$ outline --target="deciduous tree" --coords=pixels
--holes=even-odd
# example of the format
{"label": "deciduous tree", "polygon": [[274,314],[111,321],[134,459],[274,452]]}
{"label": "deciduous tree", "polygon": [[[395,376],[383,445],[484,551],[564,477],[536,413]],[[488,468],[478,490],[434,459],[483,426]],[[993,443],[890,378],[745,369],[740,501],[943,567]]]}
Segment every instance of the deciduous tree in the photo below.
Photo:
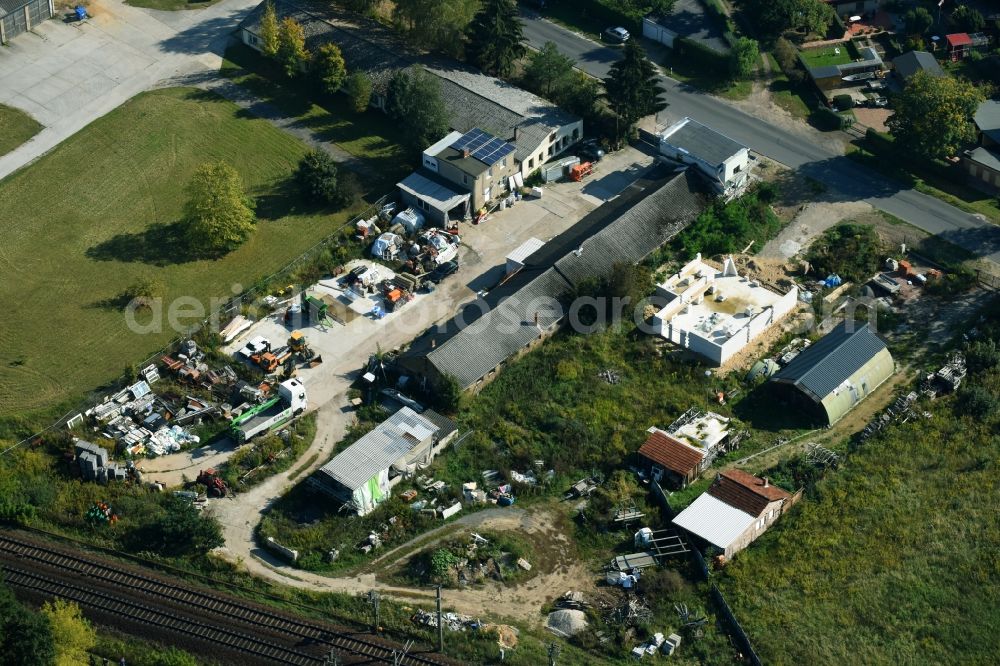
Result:
{"label": "deciduous tree", "polygon": [[934,23],[934,19],[930,13],[924,7],[918,7],[907,11],[904,15],[904,23],[907,34],[914,35],[922,35],[928,32]]}
{"label": "deciduous tree", "polygon": [[421,150],[446,134],[448,128],[447,111],[441,96],[440,85],[436,78],[418,66],[397,72],[390,81],[387,92],[387,109],[391,117],[396,118],[405,129],[407,141],[411,148]]}
{"label": "deciduous tree", "polygon": [[894,98],[894,112],[886,123],[899,145],[919,155],[933,159],[953,156],[966,144],[975,140],[975,129],[972,123],[972,117],[983,98],[982,92],[966,80],[945,76],[937,77],[925,72],[918,72],[908,81],[904,90]]}
{"label": "deciduous tree", "polygon": [[302,26],[292,18],[286,17],[281,21],[279,29],[279,44],[277,54],[277,58],[284,68],[286,75],[290,78],[297,77],[305,71],[310,58],[309,53],[305,45],[305,35]]}
{"label": "deciduous tree", "polygon": [[746,37],[740,37],[732,47],[730,55],[730,70],[734,77],[741,79],[747,79],[753,74],[760,56],[759,46],[757,41]]}
{"label": "deciduous tree", "polygon": [[311,71],[319,82],[325,92],[329,94],[333,94],[339,91],[345,80],[347,75],[346,65],[340,49],[336,44],[326,43],[319,47],[312,59]]}
{"label": "deciduous tree", "polygon": [[5,585],[0,585],[0,656],[0,663],[9,664],[28,664],[46,666],[55,663],[56,652],[50,624],[46,617],[23,606],[16,599]]}
{"label": "deciduous tree", "polygon": [[371,80],[362,72],[353,72],[347,76],[344,85],[344,91],[350,99],[353,110],[358,113],[363,113],[369,106],[373,89]]}
{"label": "deciduous tree", "polygon": [[396,0],[393,12],[393,17],[398,27],[408,34],[409,39],[421,46],[439,50],[458,58],[461,54],[464,34],[468,26],[479,6],[479,0]]}
{"label": "deciduous tree", "polygon": [[277,56],[279,48],[279,26],[274,6],[272,2],[268,1],[265,6],[260,25],[260,32],[259,36],[261,43],[261,50],[266,56],[271,57]]}
{"label": "deciduous tree", "polygon": [[658,80],[657,72],[647,58],[643,49],[637,40],[629,40],[625,45],[623,58],[612,65],[609,77],[605,79],[606,98],[609,105],[620,121],[619,137],[630,134],[636,122],[641,118],[664,109],[667,105],[659,98],[664,91]]}
{"label": "deciduous tree", "polygon": [[187,188],[189,199],[185,206],[184,222],[186,238],[190,246],[196,253],[219,254],[236,248],[252,234],[255,225],[254,203],[245,193],[241,178],[234,168],[225,162],[205,163],[199,167]]}
{"label": "deciduous tree", "polygon": [[572,59],[558,51],[557,45],[549,40],[540,50],[533,53],[529,58],[529,62],[525,70],[525,76],[529,85],[539,94],[549,99],[554,99],[554,93],[567,84],[573,73],[573,63]]}
{"label": "deciduous tree", "polygon": [[513,72],[516,62],[525,56],[526,50],[523,44],[522,26],[518,14],[517,6],[513,0],[485,0],[480,10],[473,18],[466,32],[466,52],[468,59],[487,73],[502,77],[510,76]]}
{"label": "deciduous tree", "polygon": [[953,27],[964,32],[979,32],[985,29],[986,25],[986,21],[983,15],[975,8],[969,5],[962,4],[956,7],[950,17],[950,21]]}
{"label": "deciduous tree", "polygon": [[49,621],[56,651],[55,666],[77,666],[88,662],[88,653],[96,644],[96,632],[87,619],[83,617],[81,610],[76,603],[57,598],[51,603],[47,602],[42,605],[41,612]]}
{"label": "deciduous tree", "polygon": [[835,11],[821,0],[754,0],[750,5],[750,13],[756,17],[757,27],[766,35],[776,37],[789,30],[803,30],[808,33],[824,35],[834,19]]}

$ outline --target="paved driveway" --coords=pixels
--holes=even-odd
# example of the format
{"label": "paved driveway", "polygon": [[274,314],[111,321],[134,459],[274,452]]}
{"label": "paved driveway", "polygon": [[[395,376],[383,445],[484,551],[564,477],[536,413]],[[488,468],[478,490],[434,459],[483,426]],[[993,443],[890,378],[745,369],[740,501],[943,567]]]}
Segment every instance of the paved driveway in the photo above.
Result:
{"label": "paved driveway", "polygon": [[0,102],[24,110],[45,126],[30,142],[0,158],[0,179],[43,154],[63,140],[140,92],[168,82],[182,81],[189,76],[218,70],[226,43],[239,21],[257,4],[257,0],[226,0],[209,8],[182,12],[161,12],[130,7],[117,0],[93,0],[89,8],[94,17],[83,23],[64,23],[58,17],[13,40],[10,46],[0,50]]}

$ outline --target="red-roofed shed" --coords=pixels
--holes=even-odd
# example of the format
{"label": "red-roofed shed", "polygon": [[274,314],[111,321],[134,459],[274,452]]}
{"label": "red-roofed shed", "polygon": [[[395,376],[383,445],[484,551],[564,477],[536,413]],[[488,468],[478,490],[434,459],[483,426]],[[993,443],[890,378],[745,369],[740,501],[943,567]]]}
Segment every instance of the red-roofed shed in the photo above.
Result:
{"label": "red-roofed shed", "polygon": [[694,479],[703,469],[706,462],[706,454],[660,430],[655,428],[650,434],[646,441],[639,449],[639,457],[648,468],[653,479],[658,482],[663,481],[675,487],[684,487]]}
{"label": "red-roofed shed", "polygon": [[970,36],[966,33],[954,33],[945,36],[949,54],[952,61],[956,61],[965,58],[971,51],[973,42]]}

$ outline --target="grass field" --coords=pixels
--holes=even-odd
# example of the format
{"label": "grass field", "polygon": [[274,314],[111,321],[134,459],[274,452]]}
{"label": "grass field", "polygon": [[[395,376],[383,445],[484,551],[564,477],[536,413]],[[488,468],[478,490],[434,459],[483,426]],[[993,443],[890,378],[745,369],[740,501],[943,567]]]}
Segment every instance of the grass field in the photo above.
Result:
{"label": "grass field", "polygon": [[800,57],[807,67],[814,68],[826,66],[845,64],[852,62],[857,56],[854,46],[847,41],[838,45],[827,45],[822,47],[800,50]]}
{"label": "grass field", "polygon": [[[719,583],[766,664],[985,664],[995,662],[996,629],[1000,624],[1000,589],[995,584],[1000,533],[1000,520],[995,508],[1000,499],[1000,487],[995,470],[1000,462],[1000,419],[1000,355],[986,347],[975,364],[970,354],[970,371],[957,398],[917,405],[916,414],[928,409],[932,415],[892,429],[852,451],[844,465],[817,484],[817,490],[727,568]],[[993,323],[994,337],[1000,339],[1000,329]],[[992,370],[975,370],[992,363]]]}
{"label": "grass field", "polygon": [[[232,103],[195,89],[175,88],[140,95],[71,138],[31,166],[0,182],[0,211],[18,224],[6,225],[0,265],[0,303],[5,304],[5,321],[0,333],[0,417],[26,413],[72,400],[113,378],[178,335],[165,324],[162,333],[140,335],[130,332],[121,310],[103,304],[141,277],[156,278],[166,285],[166,303],[181,296],[191,296],[208,306],[210,296],[226,297],[235,283],[248,286],[279,268],[343,224],[352,211],[327,214],[297,210],[282,191],[306,146],[265,121],[249,118]],[[178,220],[185,199],[184,187],[199,163],[223,158],[238,169],[251,193],[258,198],[260,220],[252,239],[222,260],[178,262],[169,252],[171,224]]]}
{"label": "grass field", "polygon": [[0,104],[0,155],[5,155],[33,137],[42,127],[38,122],[22,111]]}

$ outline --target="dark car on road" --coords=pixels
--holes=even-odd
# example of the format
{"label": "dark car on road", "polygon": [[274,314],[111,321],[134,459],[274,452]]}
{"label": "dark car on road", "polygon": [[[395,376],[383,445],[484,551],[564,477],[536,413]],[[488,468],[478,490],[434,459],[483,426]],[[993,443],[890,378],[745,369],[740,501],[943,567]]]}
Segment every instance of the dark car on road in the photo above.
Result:
{"label": "dark car on road", "polygon": [[428,280],[436,284],[440,283],[444,279],[457,271],[459,267],[458,263],[454,261],[446,261],[433,270],[428,276]]}

